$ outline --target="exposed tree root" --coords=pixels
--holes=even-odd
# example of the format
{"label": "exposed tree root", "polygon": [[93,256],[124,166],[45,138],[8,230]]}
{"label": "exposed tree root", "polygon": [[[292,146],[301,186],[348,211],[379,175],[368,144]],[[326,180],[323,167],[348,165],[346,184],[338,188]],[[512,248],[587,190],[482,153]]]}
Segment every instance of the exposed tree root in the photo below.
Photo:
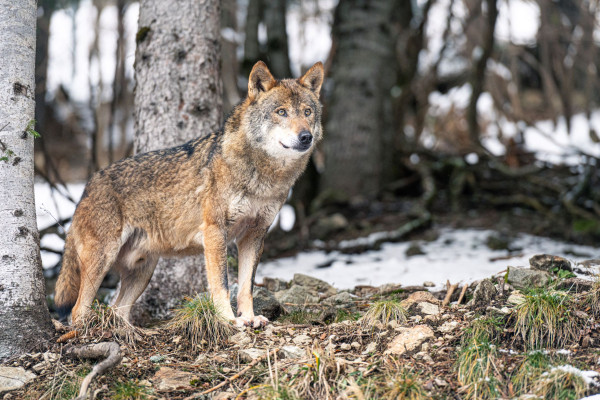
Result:
{"label": "exposed tree root", "polygon": [[102,374],[111,368],[115,367],[122,359],[120,347],[116,342],[104,342],[100,343],[90,344],[79,347],[72,348],[67,350],[66,354],[80,358],[104,358],[104,360],[95,365],[92,370],[84,379],[80,388],[79,394],[76,400],[82,400],[86,399],[89,386],[93,379],[98,375]]}

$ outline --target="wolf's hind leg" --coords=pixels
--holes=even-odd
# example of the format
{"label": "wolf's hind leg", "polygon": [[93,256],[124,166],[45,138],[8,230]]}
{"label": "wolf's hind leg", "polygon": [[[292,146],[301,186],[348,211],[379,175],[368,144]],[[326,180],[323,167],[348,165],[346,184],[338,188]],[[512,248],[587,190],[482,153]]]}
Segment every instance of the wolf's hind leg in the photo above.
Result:
{"label": "wolf's hind leg", "polygon": [[158,257],[147,256],[143,262],[133,267],[125,266],[119,263],[117,269],[120,275],[121,281],[119,292],[113,306],[117,314],[127,321],[129,321],[131,309],[136,300],[138,299],[148,285],[152,276],[158,261]]}

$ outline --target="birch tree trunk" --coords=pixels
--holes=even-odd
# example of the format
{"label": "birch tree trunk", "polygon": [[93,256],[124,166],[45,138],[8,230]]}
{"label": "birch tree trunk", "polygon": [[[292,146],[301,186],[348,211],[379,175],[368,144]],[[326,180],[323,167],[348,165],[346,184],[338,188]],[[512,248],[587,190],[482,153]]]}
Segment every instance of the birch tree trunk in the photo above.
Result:
{"label": "birch tree trunk", "polygon": [[332,92],[325,101],[327,108],[323,146],[325,154],[325,167],[320,184],[321,193],[329,192],[349,198],[358,196],[373,197],[381,188],[383,171],[391,166],[383,164],[384,144],[393,132],[393,116],[390,92],[397,78],[397,61],[395,55],[395,45],[399,36],[401,0],[340,0],[336,10],[332,34],[335,49],[328,80]]}
{"label": "birch tree trunk", "polygon": [[[139,153],[181,144],[193,138],[206,135],[218,129],[222,121],[222,87],[220,75],[220,19],[219,0],[141,0],[135,65],[136,83],[134,102],[135,127],[134,152]],[[183,297],[206,289],[203,255],[178,259],[161,260],[148,287],[133,310],[133,318],[139,321],[142,314],[139,305],[147,312],[143,316],[162,319]]]}
{"label": "birch tree trunk", "polygon": [[0,333],[0,361],[14,355],[31,350],[50,336],[52,327],[45,299],[45,289],[39,249],[39,238],[36,221],[33,184],[33,136],[26,131],[29,123],[33,121],[35,104],[35,86],[34,81],[37,4],[35,0],[0,0],[0,88],[0,226]]}

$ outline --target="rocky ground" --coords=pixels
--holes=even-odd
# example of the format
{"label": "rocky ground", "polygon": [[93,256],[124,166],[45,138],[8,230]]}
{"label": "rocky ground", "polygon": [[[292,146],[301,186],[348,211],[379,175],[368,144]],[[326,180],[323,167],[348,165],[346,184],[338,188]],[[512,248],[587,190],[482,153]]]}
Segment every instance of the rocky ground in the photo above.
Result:
{"label": "rocky ground", "polygon": [[[429,283],[414,287],[387,285],[381,287],[359,286],[350,291],[339,291],[325,282],[298,273],[290,283],[268,278],[254,293],[256,311],[274,321],[261,331],[245,327],[211,349],[205,341],[193,347],[185,336],[158,326],[145,329],[136,340],[128,343],[109,330],[72,339],[34,354],[24,355],[0,367],[0,396],[5,399],[64,399],[76,397],[82,381],[94,366],[95,360],[78,359],[67,355],[73,346],[91,342],[116,341],[120,344],[122,360],[114,367],[91,382],[89,396],[101,399],[245,399],[406,399],[528,398],[573,399],[600,392],[598,376],[600,347],[598,284],[591,276],[586,279],[574,276],[573,271],[583,276],[598,260],[574,265],[559,257],[542,255],[531,258],[529,267],[509,268],[504,273],[467,286],[450,285],[446,290],[434,293],[428,291]],[[523,308],[529,301],[547,295],[560,297],[556,315],[534,312],[529,331],[519,324]],[[364,318],[365,312],[383,304],[401,306],[406,314],[393,316],[381,312],[375,319]],[[543,357],[545,364],[528,373],[533,357]],[[476,357],[469,359],[472,348],[477,350]],[[67,331],[59,326],[57,337]]]}

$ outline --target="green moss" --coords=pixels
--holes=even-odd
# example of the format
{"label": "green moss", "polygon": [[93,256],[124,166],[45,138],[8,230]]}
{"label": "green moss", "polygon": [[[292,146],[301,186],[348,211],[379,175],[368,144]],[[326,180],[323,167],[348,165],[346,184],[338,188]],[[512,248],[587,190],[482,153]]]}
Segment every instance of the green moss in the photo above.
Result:
{"label": "green moss", "polygon": [[136,35],[136,44],[139,44],[145,40],[151,29],[147,26],[142,26],[144,27],[140,27]]}

